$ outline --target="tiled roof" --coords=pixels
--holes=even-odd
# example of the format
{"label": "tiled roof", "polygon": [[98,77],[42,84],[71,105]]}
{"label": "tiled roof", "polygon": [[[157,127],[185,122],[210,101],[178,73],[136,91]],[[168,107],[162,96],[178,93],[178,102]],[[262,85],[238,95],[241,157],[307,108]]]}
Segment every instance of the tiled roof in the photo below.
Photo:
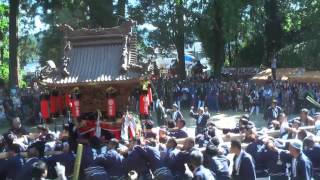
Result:
{"label": "tiled roof", "polygon": [[70,41],[71,47],[70,51],[65,52],[65,56],[70,58],[69,62],[67,66],[67,71],[69,72],[69,76],[63,77],[58,73],[53,77],[43,80],[44,83],[56,85],[75,84],[82,84],[100,82],[107,82],[122,81],[134,79],[138,79],[141,75],[138,71],[134,71],[134,67],[138,67],[137,52],[136,48],[137,44],[136,36],[132,31],[130,24],[124,24],[124,25],[112,28],[104,29],[97,29],[93,30],[89,29],[75,30],[67,30],[65,38],[66,41]]}
{"label": "tiled roof", "polygon": [[43,81],[46,83],[53,84],[63,84],[86,83],[97,82],[116,81],[127,80],[135,78],[139,78],[140,74],[136,72],[129,71],[125,73],[120,73],[121,66],[123,61],[121,60],[122,56],[123,44],[107,44],[105,45],[94,46],[84,47],[81,46],[77,47],[73,47],[70,53],[70,61],[66,69],[70,72],[70,76],[63,78],[50,78]]}

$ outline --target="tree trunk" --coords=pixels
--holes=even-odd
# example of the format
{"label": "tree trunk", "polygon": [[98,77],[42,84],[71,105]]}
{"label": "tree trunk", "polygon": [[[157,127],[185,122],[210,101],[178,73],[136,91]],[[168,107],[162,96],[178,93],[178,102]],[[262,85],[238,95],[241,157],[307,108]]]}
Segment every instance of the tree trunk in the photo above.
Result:
{"label": "tree trunk", "polygon": [[185,79],[186,77],[185,64],[185,60],[184,55],[185,57],[184,48],[185,39],[184,34],[184,28],[183,9],[183,1],[181,0],[176,4],[176,9],[177,27],[176,41],[175,44],[177,49],[178,59],[178,65],[179,75],[180,79]]}
{"label": "tree trunk", "polygon": [[238,57],[239,53],[239,48],[238,37],[238,33],[235,37],[235,50],[234,54],[235,60],[235,65],[238,70],[239,66],[239,61],[240,63],[239,59],[239,55]]}
{"label": "tree trunk", "polygon": [[281,36],[282,32],[281,23],[281,18],[279,13],[279,9],[278,0],[267,0],[264,5],[266,17],[265,30],[265,40],[266,54],[265,63],[267,64],[271,63],[271,59],[274,54],[275,53],[280,49],[281,45]]}
{"label": "tree trunk", "polygon": [[117,15],[124,17],[125,17],[125,11],[127,0],[118,0],[117,9]]}
{"label": "tree trunk", "polygon": [[18,61],[17,57],[18,45],[18,32],[17,23],[19,4],[19,0],[10,0],[9,3],[10,8],[9,11],[9,57],[9,84],[10,88],[13,88],[18,86],[19,85],[18,76]]}
{"label": "tree trunk", "polygon": [[4,48],[2,47],[0,47],[0,64],[3,62],[4,58]]}
{"label": "tree trunk", "polygon": [[222,0],[220,1],[216,1],[214,7],[215,8],[214,13],[214,21],[215,26],[213,29],[214,38],[213,55],[214,59],[213,64],[214,72],[214,76],[219,79],[221,75],[221,69],[225,61],[225,42],[223,28],[223,19],[222,21],[223,12],[222,5],[223,1]]}
{"label": "tree trunk", "polygon": [[231,46],[230,41],[227,45],[228,49],[228,57],[230,66],[234,66],[235,64],[233,56],[232,58]]}

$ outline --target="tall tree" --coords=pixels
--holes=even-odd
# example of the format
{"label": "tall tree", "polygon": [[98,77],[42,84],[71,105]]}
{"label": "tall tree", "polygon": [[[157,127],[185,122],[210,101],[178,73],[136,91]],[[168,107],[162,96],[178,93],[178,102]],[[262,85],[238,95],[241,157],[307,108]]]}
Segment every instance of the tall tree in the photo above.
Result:
{"label": "tall tree", "polygon": [[126,9],[127,0],[118,0],[117,7],[117,15],[124,17],[125,17],[125,13]]}
{"label": "tall tree", "polygon": [[113,0],[86,0],[87,6],[88,4],[89,13],[90,17],[91,27],[111,27],[115,25],[116,23],[115,18],[113,12]]}
{"label": "tall tree", "polygon": [[11,88],[16,87],[19,85],[19,78],[18,73],[19,63],[17,58],[18,48],[18,34],[17,21],[19,9],[19,0],[10,0],[9,3],[9,51],[9,84]]}
{"label": "tall tree", "polygon": [[216,77],[220,77],[221,71],[221,69],[224,63],[225,59],[225,36],[223,20],[223,3],[221,0],[219,1],[214,1],[213,6],[214,15],[212,20],[214,25],[212,29],[214,35],[213,38],[213,56],[214,60],[213,64],[214,70],[214,74]]}
{"label": "tall tree", "polygon": [[271,62],[271,59],[274,54],[281,48],[281,42],[282,36],[281,38],[282,31],[281,22],[281,18],[279,10],[279,1],[277,0],[265,0],[265,5],[264,5],[266,17],[265,28],[265,32],[266,52],[266,62]]}
{"label": "tall tree", "polygon": [[186,6],[192,1],[184,0],[165,0],[161,1],[155,0],[141,0],[138,5],[130,8],[129,14],[132,19],[137,20],[139,24],[145,24],[143,23],[151,24],[157,28],[153,31],[149,32],[147,37],[149,42],[151,42],[153,48],[158,47],[168,51],[171,51],[173,47],[177,51],[178,57],[178,76],[184,80],[185,76],[184,48],[186,36],[192,30],[186,28],[186,23],[185,19],[189,19],[188,14],[186,14]]}
{"label": "tall tree", "polygon": [[185,34],[184,15],[184,11],[183,0],[176,0],[175,8],[176,16],[176,22],[175,20],[174,26],[176,26],[175,31],[175,45],[177,50],[179,67],[179,74],[181,79],[185,79],[186,78],[185,65],[185,57],[184,59],[185,54],[184,50],[185,40]]}
{"label": "tall tree", "polygon": [[111,27],[117,25],[116,17],[114,13],[113,0],[83,0],[63,1],[41,0],[39,1],[42,2],[38,4],[38,8],[43,11],[41,13],[41,18],[44,24],[48,25],[48,29],[47,29],[40,33],[41,39],[40,53],[40,57],[41,63],[51,59],[59,63],[62,54],[63,35],[56,27],[57,24],[68,24],[72,27],[76,29],[86,27],[84,28],[88,28]]}
{"label": "tall tree", "polygon": [[[214,75],[218,78],[220,77],[221,69],[225,62],[226,42],[227,41],[230,43],[238,40],[238,36],[239,30],[238,25],[240,18],[239,14],[239,10],[242,7],[240,3],[229,0],[216,0],[214,1],[210,1],[203,3],[198,4],[195,12],[196,16],[195,25],[195,31],[197,35],[201,41],[206,55],[210,58],[210,62],[213,67],[214,71]],[[236,37],[236,40],[233,38]]]}

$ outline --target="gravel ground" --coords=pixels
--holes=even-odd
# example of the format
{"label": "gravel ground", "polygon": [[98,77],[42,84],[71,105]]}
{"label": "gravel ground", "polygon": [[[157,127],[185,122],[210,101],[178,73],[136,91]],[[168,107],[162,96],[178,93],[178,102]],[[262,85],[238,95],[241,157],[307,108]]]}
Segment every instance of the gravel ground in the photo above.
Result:
{"label": "gravel ground", "polygon": [[[215,113],[211,112],[211,119],[215,122],[217,126],[222,127],[226,127],[230,128],[235,126],[241,116],[246,113],[241,112],[227,111],[221,111],[223,112]],[[182,111],[182,113],[185,119],[186,119],[186,123],[187,127],[191,129],[195,128],[195,119],[194,119],[189,115],[189,111]],[[255,122],[256,127],[261,127],[266,126],[266,122],[263,120],[263,116],[264,115],[261,114],[257,115],[252,115],[251,120]],[[7,131],[9,127],[9,123],[7,122],[2,122],[0,125],[0,133],[3,133]],[[57,130],[62,130],[63,118],[57,118],[56,120]],[[34,132],[36,126],[25,125],[25,128],[31,132]],[[54,130],[55,124],[53,123],[49,125],[49,126],[51,130]],[[292,115],[288,117],[291,118],[295,116],[296,115]],[[152,117],[156,117],[155,115]]]}

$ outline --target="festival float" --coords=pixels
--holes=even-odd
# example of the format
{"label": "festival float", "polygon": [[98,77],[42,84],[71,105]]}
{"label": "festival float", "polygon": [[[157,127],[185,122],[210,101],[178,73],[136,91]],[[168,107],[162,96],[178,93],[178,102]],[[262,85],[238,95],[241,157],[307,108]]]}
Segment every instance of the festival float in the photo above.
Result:
{"label": "festival float", "polygon": [[[67,118],[74,120],[84,120],[85,124],[82,131],[89,131],[93,134],[97,132],[96,129],[107,130],[113,133],[119,139],[121,135],[120,129],[123,124],[127,126],[132,127],[129,122],[126,122],[123,117],[126,116],[131,104],[130,99],[131,93],[141,87],[146,78],[143,66],[139,62],[137,56],[137,38],[134,30],[135,24],[133,21],[127,21],[119,26],[110,28],[86,29],[73,30],[69,25],[59,25],[58,27],[64,34],[64,52],[60,62],[56,64],[52,61],[48,61],[46,65],[40,69],[39,81],[42,86],[43,92],[41,96],[41,109],[42,119],[46,121],[63,114]],[[146,89],[147,92],[143,91],[142,96],[148,96],[150,90]],[[139,104],[150,103],[151,97],[147,97],[148,102],[143,101]],[[148,109],[143,109],[143,117],[148,114]]]}

